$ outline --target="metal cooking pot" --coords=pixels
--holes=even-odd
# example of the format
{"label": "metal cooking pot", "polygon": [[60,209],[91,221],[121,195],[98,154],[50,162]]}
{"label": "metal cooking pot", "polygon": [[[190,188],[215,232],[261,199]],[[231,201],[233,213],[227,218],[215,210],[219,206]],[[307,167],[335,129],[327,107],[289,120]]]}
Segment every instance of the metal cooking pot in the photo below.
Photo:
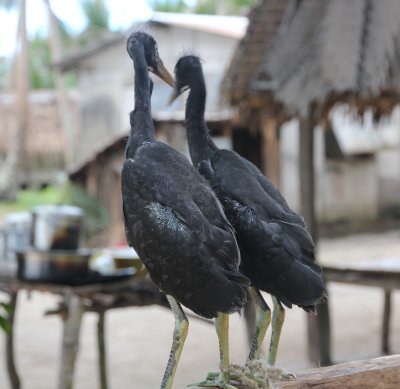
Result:
{"label": "metal cooking pot", "polygon": [[74,279],[87,277],[89,273],[89,260],[91,253],[91,249],[82,249],[75,251],[71,251],[67,250],[63,251],[59,250],[55,251],[37,250],[28,249],[30,250],[18,251],[17,253],[18,269],[17,274],[19,279],[27,281],[47,282],[68,283]]}
{"label": "metal cooking pot", "polygon": [[64,205],[45,205],[41,206],[37,206],[32,209],[32,223],[31,246],[36,249],[41,250],[76,250],[79,246],[84,217],[84,211],[80,208],[74,206]]}

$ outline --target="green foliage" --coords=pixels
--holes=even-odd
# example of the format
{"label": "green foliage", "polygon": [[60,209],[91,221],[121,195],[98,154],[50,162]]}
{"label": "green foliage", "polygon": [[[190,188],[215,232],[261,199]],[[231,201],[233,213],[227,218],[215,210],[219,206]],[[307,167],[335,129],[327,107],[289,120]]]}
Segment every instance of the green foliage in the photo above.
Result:
{"label": "green foliage", "polygon": [[8,84],[9,75],[11,70],[11,66],[12,62],[10,58],[4,57],[0,57],[0,89],[5,89]]}
{"label": "green foliage", "polygon": [[184,12],[188,10],[188,7],[184,0],[152,0],[151,3],[152,8],[156,11],[163,12]]}
{"label": "green foliage", "polygon": [[22,190],[18,192],[16,200],[17,201],[11,202],[0,201],[0,219],[6,214],[12,212],[26,211],[30,211],[32,207],[37,205],[48,204],[58,204],[61,200],[61,189],[59,188],[49,187],[44,189],[38,190]]}
{"label": "green foliage", "polygon": [[11,326],[9,320],[10,315],[12,314],[12,310],[10,305],[6,303],[2,302],[0,302],[0,329],[6,332],[10,332],[11,330]]}
{"label": "green foliage", "polygon": [[18,4],[18,0],[0,0],[0,8],[2,8],[8,10],[13,9],[11,8],[16,8]]}
{"label": "green foliage", "polygon": [[82,208],[85,212],[85,231],[88,238],[101,231],[107,228],[109,219],[106,209],[97,199],[90,195],[80,186],[71,182],[67,182],[62,190],[61,199],[61,203],[73,205]]}
{"label": "green foliage", "polygon": [[29,48],[30,76],[31,74],[31,85],[32,89],[36,89],[47,88],[49,89],[54,88],[54,83],[53,76],[51,70],[49,66],[51,61],[50,51],[47,40],[37,37],[30,41]]}
{"label": "green foliage", "polygon": [[255,0],[223,0],[219,1],[209,0],[198,0],[190,2],[183,0],[152,0],[151,4],[154,10],[165,12],[191,12],[201,14],[216,14],[235,15],[237,14],[242,15],[247,13],[250,8],[255,2]]}
{"label": "green foliage", "polygon": [[63,187],[49,187],[38,190],[24,190],[18,191],[16,202],[0,202],[0,218],[10,212],[29,211],[35,206],[39,205],[54,204],[63,204],[74,205],[83,209],[86,215],[85,220],[85,229],[86,237],[90,237],[99,232],[107,228],[109,219],[105,207],[100,204],[98,200],[91,196],[80,186],[68,181]]}

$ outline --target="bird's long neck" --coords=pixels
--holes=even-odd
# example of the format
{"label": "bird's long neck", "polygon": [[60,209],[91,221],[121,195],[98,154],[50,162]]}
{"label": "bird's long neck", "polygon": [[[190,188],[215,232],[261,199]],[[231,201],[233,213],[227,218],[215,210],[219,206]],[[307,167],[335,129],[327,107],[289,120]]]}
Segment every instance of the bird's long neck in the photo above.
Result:
{"label": "bird's long neck", "polygon": [[189,96],[187,100],[185,117],[188,142],[190,155],[194,166],[197,167],[199,162],[205,159],[210,159],[213,153],[218,150],[211,138],[205,120],[206,87],[202,74],[197,81],[191,85]]}
{"label": "bird's long neck", "polygon": [[133,157],[138,147],[139,147],[145,142],[154,141],[155,133],[151,115],[151,81],[150,79],[144,52],[144,48],[142,44],[138,42],[134,44],[133,53],[133,60],[135,73],[134,80],[135,103],[134,110],[130,112],[130,121],[131,129],[126,150],[126,157],[128,158]]}

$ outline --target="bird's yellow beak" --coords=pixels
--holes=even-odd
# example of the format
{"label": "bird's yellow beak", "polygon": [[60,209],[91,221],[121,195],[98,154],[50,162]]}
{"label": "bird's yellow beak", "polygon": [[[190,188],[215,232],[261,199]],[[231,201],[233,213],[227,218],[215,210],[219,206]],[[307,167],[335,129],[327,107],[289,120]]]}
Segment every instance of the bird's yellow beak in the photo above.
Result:
{"label": "bird's yellow beak", "polygon": [[155,74],[158,76],[169,85],[172,87],[174,87],[174,79],[164,65],[160,57],[157,57],[157,69],[155,70]]}

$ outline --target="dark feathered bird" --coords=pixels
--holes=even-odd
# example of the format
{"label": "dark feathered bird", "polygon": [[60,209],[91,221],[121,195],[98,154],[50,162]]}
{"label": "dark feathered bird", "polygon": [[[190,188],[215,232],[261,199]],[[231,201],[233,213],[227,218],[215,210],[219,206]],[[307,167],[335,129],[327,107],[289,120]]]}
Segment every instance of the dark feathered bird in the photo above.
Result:
{"label": "dark feathered bird", "polygon": [[[201,63],[198,57],[191,55],[180,58],[175,67],[175,97],[185,90],[190,89],[186,107],[186,127],[190,154],[193,164],[209,182],[222,203],[226,216],[235,229],[242,258],[241,270],[249,278],[255,288],[269,293],[273,296],[274,310],[272,320],[273,331],[269,359],[269,363],[274,365],[284,313],[281,303],[289,307],[297,305],[308,311],[314,311],[316,305],[326,298],[326,289],[321,276],[321,268],[315,263],[314,244],[309,232],[306,227],[303,218],[292,211],[281,194],[261,172],[257,167],[233,151],[218,149],[210,136],[204,119],[206,95],[206,88]],[[260,293],[253,289],[252,294],[258,307],[257,335],[253,342],[249,360],[258,357],[262,340],[270,319],[270,312]]]}
{"label": "dark feathered bird", "polygon": [[[156,141],[151,115],[151,82],[148,69],[170,84],[174,81],[161,63],[156,43],[150,35],[140,31],[131,35],[127,43],[127,50],[134,63],[135,75],[135,108],[130,114],[131,131],[126,149],[126,158],[121,175],[124,220],[127,242],[138,252],[155,284],[166,293],[176,318],[173,346],[161,388],[170,388],[176,367],[187,331],[187,320],[179,304],[181,303],[203,317],[215,319],[223,355],[222,364],[228,364],[227,345],[227,314],[241,310],[246,301],[246,288],[249,284],[249,280],[238,272],[240,257],[232,227],[226,219],[220,203],[204,178],[193,168],[188,159],[166,144]],[[221,375],[220,382],[223,387],[228,377]]]}

